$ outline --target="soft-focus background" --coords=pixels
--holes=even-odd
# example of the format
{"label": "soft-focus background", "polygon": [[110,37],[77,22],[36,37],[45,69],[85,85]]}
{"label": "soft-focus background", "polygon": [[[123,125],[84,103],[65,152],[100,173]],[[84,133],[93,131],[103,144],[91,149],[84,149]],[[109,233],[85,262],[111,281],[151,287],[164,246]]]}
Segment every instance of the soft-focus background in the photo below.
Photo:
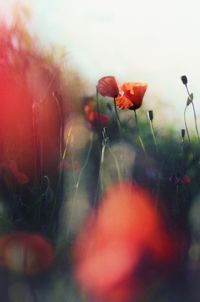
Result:
{"label": "soft-focus background", "polygon": [[[180,75],[187,74],[191,84],[191,89],[194,93],[196,100],[197,112],[200,107],[199,103],[200,95],[200,63],[199,59],[200,43],[198,38],[200,33],[199,18],[199,0],[184,1],[180,0],[163,2],[158,0],[122,0],[83,0],[42,0],[38,1],[30,0],[24,0],[20,2],[29,6],[32,14],[32,29],[48,44],[55,43],[66,46],[70,59],[70,64],[75,64],[80,71],[88,81],[89,88],[92,93],[97,79],[104,75],[114,75],[121,81],[140,81],[149,83],[149,88],[145,100],[146,106],[150,107],[152,103],[156,103],[158,111],[167,109],[166,113],[169,124],[178,120],[180,126],[183,125],[182,112],[185,105],[185,95],[180,82]],[[7,13],[9,19],[8,10],[13,0],[0,1],[1,14]],[[192,120],[192,113],[188,115],[188,120]],[[160,124],[163,119],[163,114],[161,118],[157,117]]]}
{"label": "soft-focus background", "polygon": [[[189,3],[181,1],[162,3],[157,0],[147,1],[130,1],[58,0],[0,1],[0,280],[0,301],[7,302],[145,302],[177,302],[199,302],[200,258],[200,189],[200,137],[198,127],[200,109],[199,62],[200,45],[198,39],[198,2],[193,0]],[[194,93],[194,103],[191,98],[186,106],[187,92],[179,77],[187,74],[189,91]],[[140,82],[122,86],[127,97],[119,97],[119,85],[125,82]],[[189,131],[183,121],[184,107]]]}

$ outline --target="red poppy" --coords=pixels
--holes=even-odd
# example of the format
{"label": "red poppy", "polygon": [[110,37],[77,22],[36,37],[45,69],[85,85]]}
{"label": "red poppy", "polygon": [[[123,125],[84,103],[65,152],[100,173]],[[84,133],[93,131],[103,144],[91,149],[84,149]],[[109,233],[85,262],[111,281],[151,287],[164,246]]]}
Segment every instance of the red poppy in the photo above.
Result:
{"label": "red poppy", "polygon": [[0,264],[5,267],[16,272],[31,275],[41,272],[49,267],[52,263],[54,259],[54,255],[52,246],[44,239],[37,234],[33,234],[22,232],[15,232],[0,237]]}
{"label": "red poppy", "polygon": [[130,298],[136,298],[142,295],[155,280],[155,276],[149,275],[153,267],[154,272],[169,265],[174,261],[176,253],[174,242],[169,235],[164,227],[161,219],[156,212],[150,195],[139,187],[128,183],[124,183],[113,187],[106,196],[99,210],[98,214],[91,217],[85,229],[78,237],[75,247],[75,272],[78,280],[83,288],[98,301],[121,302],[129,301]]}
{"label": "red poppy", "polygon": [[[24,32],[16,28],[16,32],[12,33],[11,29],[4,30],[1,23],[0,28],[0,60],[1,64],[0,73],[0,138],[1,144],[0,161],[8,163],[11,159],[20,163],[20,167],[25,174],[17,173],[14,174],[21,184],[27,182],[26,174],[30,180],[38,183],[38,177],[42,170],[43,175],[54,175],[59,162],[60,152],[59,146],[60,130],[60,122],[59,109],[52,92],[57,89],[56,83],[54,79],[55,68],[51,62],[46,60],[43,54],[36,53],[31,49],[22,51],[20,47],[27,43],[19,38],[23,36]],[[18,47],[13,47],[12,42],[12,37],[14,33]],[[37,115],[35,109],[37,105]],[[40,161],[39,157],[43,158]]]}
{"label": "red poppy", "polygon": [[102,96],[109,97],[113,97],[113,98],[117,97],[119,93],[119,89],[115,78],[114,76],[105,76],[98,81],[97,88],[98,93],[102,95]]}
{"label": "red poppy", "polygon": [[143,99],[145,93],[147,88],[147,84],[145,83],[124,83],[121,87],[120,91],[120,95],[115,99],[117,107],[120,109],[124,110],[126,109],[135,110],[141,107]]}
{"label": "red poppy", "polygon": [[93,101],[88,101],[85,106],[84,109],[85,114],[90,127],[90,128],[94,129],[96,126],[100,125],[102,127],[106,127],[109,123],[110,120],[108,116],[104,114],[100,113],[99,114],[96,110],[95,112],[95,105]]}
{"label": "red poppy", "polygon": [[191,183],[191,179],[188,175],[184,175],[186,176],[183,176],[183,180],[182,180],[184,185],[189,185]]}

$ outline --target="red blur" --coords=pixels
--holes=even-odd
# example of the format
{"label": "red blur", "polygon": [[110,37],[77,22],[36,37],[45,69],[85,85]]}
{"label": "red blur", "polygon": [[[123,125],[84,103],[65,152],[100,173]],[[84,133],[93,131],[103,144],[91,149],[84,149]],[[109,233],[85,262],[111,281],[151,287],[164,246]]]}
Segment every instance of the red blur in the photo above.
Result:
{"label": "red blur", "polygon": [[130,183],[122,183],[112,187],[105,196],[97,214],[92,215],[83,231],[79,235],[76,241],[74,253],[75,253],[75,275],[80,285],[95,301],[102,302],[122,302],[131,301],[146,294],[151,287],[161,275],[169,271],[176,262],[178,255],[177,245],[174,239],[174,235],[170,235],[164,225],[161,218],[156,211],[152,196],[141,188]]}

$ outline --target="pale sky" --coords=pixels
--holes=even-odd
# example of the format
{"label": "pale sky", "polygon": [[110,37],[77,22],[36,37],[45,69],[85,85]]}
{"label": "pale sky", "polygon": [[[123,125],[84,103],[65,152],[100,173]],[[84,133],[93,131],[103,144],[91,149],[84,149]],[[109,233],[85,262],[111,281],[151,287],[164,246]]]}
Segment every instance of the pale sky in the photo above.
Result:
{"label": "pale sky", "polygon": [[[186,100],[185,90],[180,81],[181,74],[188,74],[191,89],[194,93],[194,101],[200,116],[200,7],[199,0],[170,0],[166,1],[160,0],[42,0],[24,0],[23,2],[31,6],[33,15],[32,20],[34,28],[38,34],[45,43],[57,43],[66,46],[71,62],[80,70],[82,75],[90,81],[91,87],[95,87],[97,79],[105,75],[115,75],[119,82],[130,81],[140,81],[149,83],[148,90],[145,101],[158,97],[170,106],[175,106],[173,113],[182,116]],[[0,0],[1,6],[8,7],[13,0]]]}

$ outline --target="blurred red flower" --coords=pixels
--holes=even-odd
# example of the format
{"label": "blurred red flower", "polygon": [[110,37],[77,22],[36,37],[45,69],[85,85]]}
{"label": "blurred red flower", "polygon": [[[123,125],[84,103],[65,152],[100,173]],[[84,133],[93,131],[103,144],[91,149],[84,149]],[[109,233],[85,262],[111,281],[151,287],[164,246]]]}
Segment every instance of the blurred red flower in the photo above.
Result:
{"label": "blurred red flower", "polygon": [[52,263],[54,259],[54,255],[52,246],[45,239],[38,235],[24,232],[14,232],[0,237],[0,264],[5,267],[11,270],[29,275],[33,275],[41,272],[49,267]]}
{"label": "blurred red flower", "polygon": [[124,110],[126,109],[135,110],[141,107],[143,99],[145,93],[147,88],[147,84],[145,83],[124,83],[121,87],[119,96],[115,99],[117,107],[120,109]]}
{"label": "blurred red flower", "polygon": [[[16,27],[7,27],[0,24],[0,139],[1,143],[0,150],[0,161],[5,162],[12,160],[18,163],[24,174],[16,173],[17,170],[11,168],[17,179],[20,183],[26,183],[29,177],[30,182],[38,183],[40,174],[54,176],[60,157],[60,118],[59,109],[54,97],[52,96],[53,91],[59,91],[55,75],[59,75],[56,65],[40,51],[33,47],[34,43],[24,28]],[[31,42],[29,46],[25,47],[27,41]]]}
{"label": "blurred red flower", "polygon": [[114,98],[118,96],[119,92],[119,89],[116,80],[114,76],[105,76],[100,79],[97,84],[97,92],[103,96],[112,97]]}
{"label": "blurred red flower", "polygon": [[109,124],[110,120],[110,119],[107,115],[97,112],[95,107],[96,107],[93,100],[89,100],[85,105],[84,110],[86,117],[87,120],[89,124],[90,128],[94,129],[98,126],[105,127]]}
{"label": "blurred red flower", "polygon": [[183,181],[182,179],[184,185],[189,185],[191,183],[191,179],[188,175],[184,175],[183,177]]}
{"label": "blurred red flower", "polygon": [[82,287],[99,302],[124,302],[143,295],[156,279],[159,270],[166,268],[175,261],[176,251],[174,241],[169,235],[156,211],[149,193],[138,187],[129,183],[123,183],[112,187],[105,197],[97,215],[95,215],[90,218],[86,227],[78,237],[75,246],[75,272],[77,279]]}

